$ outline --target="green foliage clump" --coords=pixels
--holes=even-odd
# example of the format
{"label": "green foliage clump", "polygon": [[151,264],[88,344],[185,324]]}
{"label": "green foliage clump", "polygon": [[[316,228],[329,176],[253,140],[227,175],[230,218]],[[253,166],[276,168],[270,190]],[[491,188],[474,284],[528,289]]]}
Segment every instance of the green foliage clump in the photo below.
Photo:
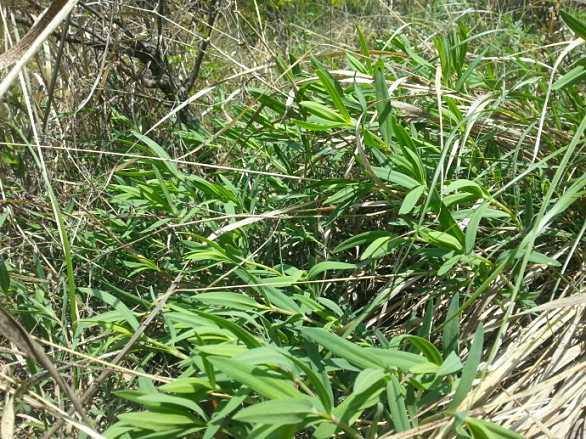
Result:
{"label": "green foliage clump", "polygon": [[[211,110],[201,127],[178,123],[171,114],[163,130],[145,131],[133,117],[111,108],[113,131],[107,150],[78,148],[105,155],[107,174],[93,176],[101,184],[88,207],[62,206],[57,235],[34,222],[17,224],[32,235],[43,233],[64,244],[64,271],[46,274],[41,258],[34,256],[32,274],[0,257],[0,288],[7,304],[41,335],[51,338],[70,326],[71,346],[84,346],[95,358],[129,347],[120,377],[103,386],[104,407],[91,407],[108,438],[234,437],[269,438],[316,437],[378,438],[419,429],[457,437],[479,439],[520,438],[513,421],[503,427],[477,409],[496,389],[482,387],[496,358],[515,344],[510,337],[512,324],[530,325],[549,301],[560,298],[560,280],[579,252],[584,229],[582,201],[586,192],[583,155],[585,122],[583,86],[586,75],[583,55],[562,66],[558,75],[540,61],[512,55],[513,68],[488,52],[496,51],[463,15],[423,44],[401,31],[371,43],[357,28],[357,48],[308,57],[275,56],[273,84],[264,79],[238,88],[242,101],[230,101],[223,86],[210,86]],[[584,22],[564,12],[563,20],[577,37],[586,37]],[[55,300],[46,286],[53,275],[63,277],[63,299]],[[13,148],[1,155],[6,166],[17,166]],[[73,227],[82,211],[84,223]],[[272,2],[282,8],[293,1]],[[1,228],[9,214],[0,214]],[[522,356],[524,366],[535,358]]]}

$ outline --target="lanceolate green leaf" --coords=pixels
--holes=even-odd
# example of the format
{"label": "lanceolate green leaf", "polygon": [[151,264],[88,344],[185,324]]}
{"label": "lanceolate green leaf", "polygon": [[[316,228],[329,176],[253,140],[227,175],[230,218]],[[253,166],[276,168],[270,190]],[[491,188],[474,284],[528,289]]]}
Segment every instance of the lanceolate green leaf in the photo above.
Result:
{"label": "lanceolate green leaf", "polygon": [[322,404],[327,414],[330,413],[334,405],[333,394],[331,387],[331,382],[327,379],[323,379],[312,367],[308,365],[302,360],[292,355],[287,355],[288,358],[298,367],[304,372],[307,378],[312,385]]}
{"label": "lanceolate green leaf", "polygon": [[312,58],[312,63],[316,69],[316,73],[327,92],[331,98],[338,112],[344,120],[350,120],[350,115],[343,101],[343,91],[338,83],[327,70],[325,70],[321,64],[316,58]]}
{"label": "lanceolate green leaf", "polygon": [[457,291],[451,299],[449,305],[448,312],[446,316],[446,322],[444,325],[442,338],[444,355],[447,355],[452,352],[458,352],[459,324],[459,294]]}
{"label": "lanceolate green leaf", "polygon": [[313,266],[309,271],[307,275],[308,279],[314,279],[317,275],[327,271],[350,270],[356,269],[356,265],[349,263],[337,261],[323,261]]}
{"label": "lanceolate green leaf", "polygon": [[203,436],[203,439],[213,439],[222,426],[222,421],[233,412],[240,408],[242,403],[249,397],[250,390],[245,388],[241,388],[229,399],[221,409],[216,411],[211,418],[207,428]]}
{"label": "lanceolate green leaf", "polygon": [[559,90],[563,89],[580,81],[586,80],[586,62],[579,64],[573,68],[556,81],[553,85],[553,90]]}
{"label": "lanceolate green leaf", "polygon": [[143,412],[134,412],[118,415],[118,418],[128,424],[141,428],[149,428],[153,429],[164,428],[168,428],[174,426],[183,426],[195,424],[198,422],[198,418],[188,414],[161,412],[145,411]]}
{"label": "lanceolate green leaf", "polygon": [[460,381],[448,409],[452,410],[456,410],[465,398],[472,387],[472,384],[477,372],[480,362],[483,348],[484,334],[483,326],[481,324],[475,332],[471,347],[461,375]]}
{"label": "lanceolate green leaf", "polygon": [[173,161],[168,153],[157,143],[147,136],[133,130],[132,134],[140,141],[146,145],[160,158],[162,162],[173,175],[180,179],[182,178],[182,175],[177,168],[174,161]]}
{"label": "lanceolate green leaf", "polygon": [[331,122],[340,123],[346,123],[350,121],[342,115],[330,109],[326,106],[320,103],[312,101],[303,101],[298,104],[313,114],[321,118]]}
{"label": "lanceolate green leaf", "polygon": [[453,351],[448,354],[443,362],[440,367],[434,372],[438,377],[450,375],[454,374],[462,369],[462,364],[457,354]]}
{"label": "lanceolate green leaf", "polygon": [[446,232],[442,232],[425,228],[419,228],[419,234],[424,241],[435,246],[448,250],[454,250],[459,251],[463,250],[462,245],[458,239],[451,234]]}
{"label": "lanceolate green leaf", "polygon": [[348,430],[360,416],[364,410],[376,404],[380,395],[385,390],[385,383],[382,377],[369,386],[354,392],[335,408],[333,412],[334,421],[331,423],[323,424],[316,430],[314,435],[316,439],[325,439],[333,437],[336,431],[344,430]]}
{"label": "lanceolate green leaf", "polygon": [[361,255],[359,260],[364,260],[380,258],[385,256],[390,253],[396,248],[403,242],[401,238],[392,235],[390,236],[384,236],[376,239],[369,244]]}
{"label": "lanceolate green leaf", "polygon": [[396,432],[401,432],[406,431],[411,428],[411,424],[409,420],[409,416],[407,412],[402,387],[395,375],[392,375],[386,385],[386,390],[387,400],[394,428]]}
{"label": "lanceolate green leaf", "polygon": [[406,371],[417,365],[427,363],[426,359],[413,353],[394,350],[362,347],[320,328],[303,328],[301,332],[304,336],[321,345],[334,354],[347,360],[357,366],[365,369],[378,367],[392,369],[400,369]]}
{"label": "lanceolate green leaf", "polygon": [[418,349],[429,361],[438,365],[438,366],[442,364],[442,356],[438,349],[429,341],[422,337],[410,335],[401,335],[393,339],[393,342],[401,343],[404,340],[408,342]]}
{"label": "lanceolate green leaf", "polygon": [[180,397],[166,394],[162,393],[155,392],[148,394],[144,395],[137,398],[138,402],[148,403],[153,404],[170,405],[174,405],[185,408],[194,412],[198,414],[202,419],[207,420],[207,416],[201,407],[194,402],[190,399],[186,397]]}
{"label": "lanceolate green leaf", "polygon": [[582,39],[586,40],[586,23],[576,18],[567,12],[563,10],[560,13],[563,20],[576,34],[577,36],[582,38]]}
{"label": "lanceolate green leaf", "polygon": [[291,381],[287,379],[282,375],[260,366],[252,366],[236,360],[212,357],[209,360],[215,367],[233,379],[247,386],[251,389],[269,399],[302,399],[306,397],[297,390]]}
{"label": "lanceolate green leaf", "polygon": [[488,203],[482,203],[474,212],[470,218],[465,234],[465,253],[470,254],[473,252],[480,223],[480,222],[488,208]]}
{"label": "lanceolate green leaf", "polygon": [[399,215],[405,215],[411,212],[425,191],[425,187],[421,185],[416,187],[407,193],[399,210]]}
{"label": "lanceolate green leaf", "polygon": [[188,394],[195,394],[204,393],[211,389],[208,380],[204,378],[194,377],[184,377],[182,378],[178,378],[164,385],[159,387],[160,391],[171,393]]}
{"label": "lanceolate green leaf", "polygon": [[240,325],[239,325],[232,321],[213,314],[201,312],[197,312],[197,314],[215,323],[220,327],[228,330],[232,333],[249,348],[253,348],[262,346],[261,342]]}
{"label": "lanceolate green leaf", "polygon": [[312,415],[315,417],[319,412],[315,409],[314,404],[310,399],[280,399],[270,401],[262,402],[243,409],[233,416],[234,420],[245,422],[276,425],[297,424],[306,421]]}
{"label": "lanceolate green leaf", "polygon": [[433,366],[433,364],[420,355],[414,354],[410,352],[399,351],[394,349],[370,348],[365,348],[367,353],[372,356],[376,357],[376,361],[383,367],[392,370],[398,369],[404,372],[409,372],[416,366]]}
{"label": "lanceolate green leaf", "polygon": [[328,332],[327,330],[319,328],[303,328],[301,331],[303,336],[321,345],[334,354],[341,357],[362,368],[370,368],[380,366],[380,362],[375,358],[367,353],[365,349],[349,341]]}
{"label": "lanceolate green leaf", "polygon": [[353,236],[345,240],[339,244],[334,248],[334,252],[336,253],[374,241],[376,239],[383,237],[392,237],[397,236],[390,232],[384,231],[368,231]]}
{"label": "lanceolate green leaf", "polygon": [[374,65],[374,73],[375,89],[377,102],[376,106],[378,115],[378,120],[381,134],[387,145],[391,144],[392,133],[391,106],[384,71],[384,64],[380,61]]}
{"label": "lanceolate green leaf", "polygon": [[492,422],[470,417],[466,417],[464,421],[466,425],[472,433],[475,439],[523,439],[523,436]]}
{"label": "lanceolate green leaf", "polygon": [[[542,218],[533,229],[532,232],[536,236],[542,233],[555,216],[559,215],[572,205],[576,201],[585,196],[586,192],[584,188],[586,185],[586,175],[582,175],[565,191],[562,194],[549,210],[544,214]],[[524,243],[521,245],[525,245],[525,241]]]}
{"label": "lanceolate green leaf", "polygon": [[413,178],[403,173],[391,169],[386,167],[373,167],[374,172],[377,177],[395,184],[403,188],[410,190],[420,186],[419,182]]}
{"label": "lanceolate green leaf", "polygon": [[0,288],[6,293],[8,292],[10,285],[10,279],[8,271],[5,264],[4,260],[0,255]]}
{"label": "lanceolate green leaf", "polygon": [[266,309],[266,306],[258,303],[253,299],[243,294],[228,292],[210,292],[206,293],[201,293],[196,295],[194,299],[205,304],[210,305],[243,310],[260,309]]}
{"label": "lanceolate green leaf", "polygon": [[111,306],[120,312],[120,314],[124,316],[126,321],[132,329],[136,330],[139,326],[138,320],[134,314],[122,301],[111,294],[105,291],[89,288],[79,288],[79,290],[88,294],[95,297],[101,301]]}

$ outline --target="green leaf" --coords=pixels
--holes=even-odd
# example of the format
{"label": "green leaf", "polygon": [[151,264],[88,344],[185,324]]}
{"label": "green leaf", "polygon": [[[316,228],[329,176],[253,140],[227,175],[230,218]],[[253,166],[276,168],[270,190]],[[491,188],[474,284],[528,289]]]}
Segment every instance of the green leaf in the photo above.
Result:
{"label": "green leaf", "polygon": [[397,350],[376,348],[364,348],[367,354],[373,356],[378,364],[382,367],[393,370],[397,369],[406,372],[411,372],[416,367],[426,367],[434,370],[438,367],[428,361],[423,357],[414,353],[401,351]]}
{"label": "green leaf", "polygon": [[153,163],[152,169],[159,183],[159,185],[167,203],[173,214],[176,216],[178,212],[177,211],[175,198],[171,194],[167,185],[167,183],[156,166]]}
{"label": "green leaf", "polygon": [[358,393],[364,392],[377,383],[382,381],[386,377],[386,373],[383,369],[379,368],[369,368],[360,372],[356,378],[353,388],[353,392]]}
{"label": "green leaf", "polygon": [[220,327],[226,329],[231,332],[241,341],[249,348],[261,347],[262,343],[254,336],[243,327],[232,321],[216,315],[202,312],[196,311],[197,314],[203,317],[208,320],[212,321]]}
{"label": "green leaf", "polygon": [[582,38],[582,39],[586,40],[586,23],[579,20],[565,11],[561,9],[560,13],[563,20],[570,29],[575,32],[577,36]]}
{"label": "green leaf", "polygon": [[470,255],[473,251],[479,226],[481,220],[484,216],[488,208],[488,203],[483,203],[477,208],[471,216],[465,232],[465,253]]}
{"label": "green leaf", "polygon": [[182,179],[183,175],[177,168],[174,161],[173,161],[168,153],[157,143],[148,137],[136,131],[131,131],[132,134],[140,141],[146,145],[160,158],[161,158],[163,163],[171,173],[175,175],[177,178]]}
{"label": "green leaf", "polygon": [[366,39],[364,34],[361,28],[357,25],[356,28],[360,49],[361,54],[363,55],[369,64],[370,66],[370,53]]}
{"label": "green leaf", "polygon": [[570,70],[566,73],[554,83],[552,89],[557,91],[562,89],[582,80],[586,79],[586,65],[580,64]]}
{"label": "green leaf", "polygon": [[237,355],[248,351],[246,347],[241,345],[237,345],[230,343],[216,343],[218,344],[201,345],[197,346],[196,350],[201,353],[215,356],[226,357],[231,358]]}
{"label": "green leaf", "polygon": [[8,271],[5,264],[4,260],[0,255],[0,288],[7,294],[10,287],[10,279]]}
{"label": "green leaf", "polygon": [[459,406],[466,397],[472,387],[473,381],[475,377],[481,360],[484,337],[483,325],[479,325],[474,335],[474,336],[468,357],[464,365],[461,377],[455,392],[453,399],[448,408],[448,410],[457,410]]}
{"label": "green leaf", "polygon": [[411,190],[421,185],[419,182],[413,178],[401,172],[392,170],[386,167],[373,167],[374,172],[377,177],[395,184],[406,189]]}
{"label": "green leaf", "polygon": [[303,336],[321,345],[334,354],[343,358],[349,361],[355,365],[362,368],[373,368],[381,365],[380,363],[361,347],[349,341],[330,333],[326,330],[321,328],[309,328],[305,327],[300,330]]}
{"label": "green leaf", "polygon": [[182,378],[177,378],[170,382],[159,387],[159,390],[169,393],[184,393],[188,394],[193,393],[206,392],[211,389],[211,388],[207,379],[194,377],[186,377]]}
{"label": "green leaf", "polygon": [[360,73],[367,74],[369,73],[368,69],[363,63],[350,53],[346,53],[346,57],[351,66],[358,72]]}
{"label": "green leaf", "polygon": [[207,416],[203,410],[195,402],[188,398],[169,395],[161,393],[152,393],[140,396],[139,396],[137,400],[142,403],[149,403],[168,404],[175,405],[186,408],[193,411],[199,415],[202,419],[207,420]]}
{"label": "green leaf", "polygon": [[470,431],[475,439],[523,439],[523,436],[492,422],[478,419],[470,417],[466,417],[464,421]]}
{"label": "green leaf", "polygon": [[488,194],[484,188],[479,184],[473,181],[465,179],[458,179],[447,184],[444,189],[444,193],[448,194],[449,193],[461,191],[473,194],[480,198],[481,197],[488,196]]}
{"label": "green leaf", "polygon": [[339,124],[340,123],[344,124],[349,123],[349,120],[345,118],[341,115],[333,110],[320,103],[312,101],[303,101],[298,104],[308,110],[308,111],[322,119]]}
{"label": "green leaf", "polygon": [[425,185],[426,181],[426,174],[424,166],[416,148],[410,135],[406,129],[401,124],[397,123],[396,119],[392,117],[392,125],[395,136],[400,145],[404,157],[409,165],[409,169],[411,170],[410,176],[417,180],[420,184]]}
{"label": "green leaf", "polygon": [[[378,402],[380,394],[384,391],[385,385],[382,377],[366,388],[361,386],[361,391],[352,393],[341,403],[334,409],[333,413],[334,417],[338,419],[345,425],[350,426],[359,418],[364,410],[374,405]],[[314,436],[317,439],[328,439],[334,437],[339,427],[330,423],[324,423],[315,431]]]}
{"label": "green leaf", "polygon": [[452,352],[458,353],[459,323],[459,294],[457,291],[452,298],[449,305],[446,321],[443,327],[442,341],[443,347],[443,351],[446,356]]}
{"label": "green leaf", "polygon": [[219,306],[246,311],[256,309],[266,309],[266,306],[258,303],[253,299],[243,294],[228,292],[210,292],[206,293],[200,293],[192,297],[196,300],[207,305]]}
{"label": "green leaf", "polygon": [[453,350],[447,357],[435,373],[438,376],[445,376],[453,374],[458,371],[462,369],[462,364],[457,354]]}
{"label": "green leaf", "polygon": [[337,122],[325,119],[315,116],[311,116],[307,121],[303,121],[297,120],[294,123],[301,128],[311,131],[326,131],[337,128],[348,127],[348,124],[344,122]]}
{"label": "green leaf", "polygon": [[400,343],[404,340],[408,342],[419,350],[429,361],[438,365],[439,367],[442,363],[442,356],[438,349],[434,345],[424,338],[418,336],[410,335],[399,335],[401,336],[394,337],[392,341],[394,343]]}
{"label": "green leaf", "polygon": [[[459,243],[458,247],[463,248],[464,244],[465,238],[464,234],[457,223],[454,219],[451,212],[445,204],[440,201],[434,207],[434,209],[439,209],[439,215],[438,217],[440,225],[440,231],[447,233],[454,237]],[[435,205],[435,200],[431,202]]]}
{"label": "green leaf", "polygon": [[586,186],[586,175],[582,175],[563,193],[549,210],[544,214],[539,223],[535,225],[529,235],[525,238],[520,246],[520,248],[526,247],[527,239],[532,235],[538,236],[543,232],[553,219],[556,216],[562,213],[574,203],[585,195],[585,193],[582,189]]}
{"label": "green leaf", "polygon": [[346,184],[338,191],[324,200],[324,204],[340,204],[351,199],[355,197],[359,194],[360,185],[355,183],[349,183],[351,184]]}
{"label": "green leaf", "polygon": [[407,372],[416,365],[429,364],[424,358],[415,354],[396,350],[362,347],[331,333],[324,329],[320,328],[310,328],[304,327],[301,331],[303,336],[321,345],[334,354],[347,360],[351,363],[364,369],[377,367],[382,368],[395,369],[399,369]]}
{"label": "green leaf", "polygon": [[389,232],[383,231],[368,231],[353,236],[343,241],[334,248],[334,253],[336,253],[352,248],[359,246],[366,243],[371,242],[378,238],[385,237],[395,237],[396,235]]}
{"label": "green leaf", "polygon": [[240,269],[236,270],[236,274],[247,283],[253,285],[253,289],[263,295],[269,303],[281,309],[295,313],[301,314],[301,309],[289,296],[285,294],[278,288],[271,286],[274,285],[285,287],[293,285],[299,280],[301,273],[291,276],[279,276],[258,278],[246,270]]}
{"label": "green leaf", "polygon": [[392,135],[391,106],[386,81],[384,74],[384,69],[385,67],[383,61],[378,61],[374,67],[375,91],[377,100],[376,107],[378,115],[378,120],[381,133],[383,139],[387,145],[391,145]]}
{"label": "green leaf", "polygon": [[320,62],[316,58],[312,58],[312,63],[316,69],[316,73],[327,92],[331,98],[336,108],[344,120],[349,121],[351,118],[343,101],[343,92],[339,84],[331,75],[328,71],[324,69]]}
{"label": "green leaf", "polygon": [[313,402],[307,399],[292,399],[284,399],[262,402],[240,410],[232,419],[243,422],[256,423],[260,423],[272,425],[280,425],[297,424],[305,421],[309,416],[318,414]]}
{"label": "green leaf", "polygon": [[375,239],[364,251],[360,256],[360,260],[375,259],[383,257],[390,253],[401,244],[402,240],[398,237],[393,235],[391,236],[386,236],[379,238]]}
{"label": "green leaf", "polygon": [[141,412],[137,412],[125,413],[118,415],[118,418],[125,423],[131,425],[141,428],[155,429],[162,428],[168,428],[174,426],[183,426],[192,425],[197,422],[197,418],[191,415],[176,413],[162,413],[150,411],[145,411]]}
{"label": "green leaf", "polygon": [[446,232],[442,232],[433,230],[423,227],[418,229],[419,235],[423,241],[443,249],[450,250],[462,251],[463,247],[459,240],[451,234]]}
{"label": "green leaf", "polygon": [[223,358],[208,358],[213,365],[231,378],[247,386],[258,393],[270,399],[290,399],[288,398],[301,399],[305,396],[297,390],[291,381],[287,379],[282,375],[264,368],[246,364],[241,361]]}
{"label": "green leaf", "polygon": [[[532,251],[528,258],[528,262],[556,267],[560,267],[562,265],[559,261],[544,254],[536,251]],[[516,258],[520,258],[524,255],[520,254],[516,254]]]}
{"label": "green leaf", "polygon": [[322,379],[319,374],[302,360],[292,355],[285,354],[293,363],[303,371],[313,386],[326,412],[330,413],[333,407],[334,402],[333,399],[333,393],[331,388],[331,384],[326,375],[326,379]]}
{"label": "green leaf", "polygon": [[323,261],[313,266],[309,271],[307,275],[307,279],[313,279],[319,274],[329,270],[352,270],[356,268],[356,265],[350,263],[335,261]]}
{"label": "green leaf", "polygon": [[140,324],[134,314],[122,301],[111,294],[105,291],[100,290],[91,288],[79,288],[80,291],[90,295],[111,306],[117,310],[124,317],[125,321],[129,324],[132,329],[137,330]]}
{"label": "green leaf", "polygon": [[463,257],[460,253],[456,255],[451,257],[442,264],[437,271],[437,275],[439,276],[443,276],[444,275],[452,269],[455,265],[461,261]]}
{"label": "green leaf", "polygon": [[411,427],[407,410],[405,404],[405,399],[403,395],[404,391],[396,376],[392,375],[386,387],[387,402],[388,404],[394,429],[398,432],[403,432],[409,430]]}
{"label": "green leaf", "polygon": [[295,368],[289,357],[285,355],[279,350],[273,346],[269,345],[263,347],[246,350],[232,360],[241,362],[251,366],[262,365],[279,368],[287,371],[294,370]]}
{"label": "green leaf", "polygon": [[234,394],[230,398],[221,409],[215,411],[209,422],[207,424],[208,426],[204,434],[202,439],[213,439],[222,426],[222,421],[233,412],[241,407],[242,403],[249,397],[249,390],[241,388]]}
{"label": "green leaf", "polygon": [[407,193],[402,203],[399,211],[399,215],[405,215],[411,212],[416,205],[418,201],[425,191],[426,187],[422,185],[416,187]]}

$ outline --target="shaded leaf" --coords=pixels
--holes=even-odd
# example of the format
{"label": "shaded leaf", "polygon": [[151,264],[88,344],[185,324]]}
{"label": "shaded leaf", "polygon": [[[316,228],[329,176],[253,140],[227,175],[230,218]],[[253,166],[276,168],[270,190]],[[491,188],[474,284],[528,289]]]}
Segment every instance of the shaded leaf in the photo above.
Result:
{"label": "shaded leaf", "polygon": [[309,271],[307,275],[308,279],[313,279],[319,274],[329,270],[352,270],[356,268],[356,265],[350,263],[335,261],[323,261],[313,266]]}
{"label": "shaded leaf", "polygon": [[243,409],[238,412],[232,419],[244,422],[283,425],[300,423],[304,421],[311,415],[315,415],[318,413],[312,401],[307,399],[278,399],[280,400],[265,401]]}
{"label": "shaded leaf", "polygon": [[244,362],[223,358],[210,358],[209,361],[220,370],[233,379],[247,386],[262,395],[270,399],[301,399],[305,396],[294,387],[292,382],[278,374],[262,368],[243,363]]}
{"label": "shaded leaf", "polygon": [[477,372],[480,363],[482,352],[484,336],[483,326],[481,324],[475,332],[469,354],[464,366],[460,380],[451,403],[448,408],[453,410],[457,409],[464,400],[472,387],[472,384]]}

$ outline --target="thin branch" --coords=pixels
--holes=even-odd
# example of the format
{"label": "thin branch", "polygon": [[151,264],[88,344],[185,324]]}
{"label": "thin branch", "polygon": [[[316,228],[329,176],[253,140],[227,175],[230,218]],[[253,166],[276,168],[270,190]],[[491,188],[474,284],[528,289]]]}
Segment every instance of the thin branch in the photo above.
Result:
{"label": "thin branch", "polygon": [[204,57],[209,46],[212,33],[216,18],[219,12],[219,0],[212,0],[209,7],[207,24],[208,30],[206,38],[201,41],[197,57],[190,75],[186,83],[185,88],[186,94],[189,94],[199,76]]}

